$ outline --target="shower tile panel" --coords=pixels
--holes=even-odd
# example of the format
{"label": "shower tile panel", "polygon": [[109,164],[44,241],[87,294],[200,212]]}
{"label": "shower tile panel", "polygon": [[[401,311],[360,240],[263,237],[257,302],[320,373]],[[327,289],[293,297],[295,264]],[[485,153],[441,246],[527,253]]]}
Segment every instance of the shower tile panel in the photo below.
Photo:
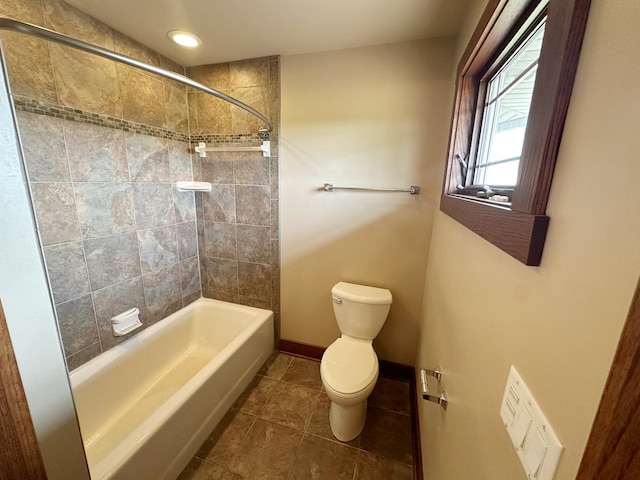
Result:
{"label": "shower tile panel", "polygon": [[180,192],[173,184],[172,189],[174,201],[174,206],[176,221],[177,223],[190,222],[196,220],[196,213],[195,192]]}
{"label": "shower tile panel", "polygon": [[230,152],[212,152],[207,153],[207,157],[201,159],[201,172],[202,180],[214,184],[234,184],[234,169],[233,154]]}
{"label": "shower tile panel", "polygon": [[67,367],[69,371],[74,369],[85,363],[99,355],[101,352],[100,342],[96,342],[96,343],[77,353],[66,357],[67,363]]}
{"label": "shower tile panel", "polygon": [[149,273],[143,275],[144,293],[149,316],[149,324],[153,324],[167,316],[182,308],[182,291],[179,265],[176,264],[165,269]]}
{"label": "shower tile panel", "polygon": [[[219,90],[228,90],[231,88],[230,81],[230,67],[229,63],[223,63],[219,64],[205,65],[200,66],[190,67],[186,70],[189,77],[206,86]],[[195,90],[188,86],[188,90],[191,92]]]}
{"label": "shower tile panel", "polygon": [[176,225],[177,232],[179,260],[183,260],[197,256],[198,252],[197,241],[197,232],[196,221],[192,222],[189,222]]}
{"label": "shower tile panel", "polygon": [[83,183],[74,183],[78,217],[83,236],[87,238],[127,232],[135,230],[132,193],[129,183]]}
{"label": "shower tile panel", "polygon": [[125,133],[125,143],[131,182],[171,182],[171,176],[167,140],[156,137],[134,133]]}
{"label": "shower tile panel", "polygon": [[113,30],[103,23],[61,0],[49,0],[42,2],[46,25],[45,26],[65,35],[71,36],[103,47],[112,50],[114,49]]}
{"label": "shower tile panel", "polygon": [[[190,94],[196,96],[197,119],[197,131],[191,133],[209,133],[213,132],[218,133],[228,134],[232,133],[232,110],[236,110],[229,103],[202,92]],[[230,94],[230,91],[221,90],[221,93]]]}
{"label": "shower tile panel", "polygon": [[112,331],[110,319],[114,316],[127,310],[135,307],[140,310],[139,318],[143,324],[143,328],[148,325],[148,317],[142,279],[141,275],[112,286],[99,290],[93,292],[93,297],[101,345],[103,352],[135,334],[134,332],[122,337],[114,337]]}
{"label": "shower tile panel", "polygon": [[38,100],[57,103],[57,97],[53,67],[50,56],[48,42],[21,34],[8,32],[3,32],[2,36],[3,44],[3,51],[6,59],[8,72],[10,77],[10,88],[14,94],[27,96]]}
{"label": "shower tile panel", "polygon": [[271,239],[279,239],[279,200],[271,200]]}
{"label": "shower tile panel", "polygon": [[235,184],[262,185],[269,185],[270,177],[270,172],[269,168],[270,162],[268,157],[264,157],[261,152],[236,152],[233,154],[234,164]]}
{"label": "shower tile panel", "polygon": [[136,231],[123,234],[84,240],[84,245],[87,264],[92,290],[98,290],[135,277],[141,274]]}
{"label": "shower tile panel", "polygon": [[198,257],[192,257],[179,263],[180,270],[181,284],[183,298],[189,297],[195,294],[199,295],[201,290],[200,285],[200,281],[198,267]]}
{"label": "shower tile panel", "polygon": [[207,193],[201,193],[203,205],[203,214],[205,221],[222,222],[235,223],[236,219],[236,206],[235,189],[233,185],[212,185],[212,191]]}
{"label": "shower tile panel", "polygon": [[158,77],[152,76],[139,70],[118,63],[117,68],[121,99],[123,107],[123,117],[127,119],[139,123],[159,127],[165,126],[165,117],[163,83]]}
{"label": "shower tile panel", "polygon": [[67,356],[72,355],[96,343],[99,339],[92,299],[91,295],[89,294],[82,297],[57,305],[56,308],[58,323],[65,353]]}
{"label": "shower tile panel", "polygon": [[31,188],[39,233],[44,246],[72,241],[81,239],[81,232],[77,217],[75,201],[71,183],[32,183]]}
{"label": "shower tile panel", "polygon": [[160,270],[175,264],[179,262],[178,247],[178,240],[175,226],[163,227],[137,231],[138,244],[142,274]]}
{"label": "shower tile panel", "polygon": [[164,121],[164,127],[168,129],[180,132],[188,135],[189,131],[189,120],[187,108],[187,96],[184,87],[178,88],[165,82],[163,86],[164,95],[164,99],[163,103],[165,120]]}
{"label": "shower tile panel", "polygon": [[60,119],[24,112],[16,112],[23,146],[24,158],[28,174],[29,180],[33,182],[41,181],[46,182],[70,182],[69,168],[62,127],[62,123]]}
{"label": "shower tile panel", "polygon": [[[270,160],[270,177],[271,197],[274,201],[279,198],[279,161],[277,157],[272,157],[268,160]],[[274,154],[272,145],[272,155]]]}
{"label": "shower tile panel", "polygon": [[270,225],[271,220],[269,187],[265,186],[257,186],[237,185],[235,189],[236,199],[236,205],[237,223],[253,225]]}
{"label": "shower tile panel", "polygon": [[237,225],[237,257],[239,261],[265,264],[269,264],[271,259],[271,249],[270,240],[271,232],[269,227],[256,226],[252,225]]}
{"label": "shower tile panel", "polygon": [[192,161],[188,143],[171,140],[168,143],[168,153],[170,176],[172,182],[181,181],[189,181],[193,179]]}
{"label": "shower tile panel", "polygon": [[215,257],[231,259],[237,259],[236,232],[236,224],[217,222],[206,222],[204,225],[204,235],[205,243],[204,254],[208,257]]}
{"label": "shower tile panel", "polygon": [[242,60],[229,63],[229,82],[231,88],[253,87],[267,85],[269,81],[269,57],[263,57],[261,58]]}
{"label": "shower tile panel", "polygon": [[56,90],[60,104],[65,106],[120,118],[122,117],[122,106],[120,100],[116,67],[113,62],[90,54],[53,44],[50,47],[52,62],[54,66],[54,74]]}
{"label": "shower tile panel", "polygon": [[154,66],[160,67],[162,66],[161,59],[161,55],[153,50],[143,45],[118,31],[114,31],[114,51],[139,60]]}
{"label": "shower tile panel", "polygon": [[40,3],[21,0],[3,0],[0,4],[0,15],[12,18],[20,19],[27,22],[37,24],[43,24],[44,22],[43,12]]}
{"label": "shower tile panel", "polygon": [[[267,108],[267,88],[263,86],[252,86],[254,87],[232,88],[230,93],[233,97],[259,111],[268,113]],[[234,107],[231,111],[231,133],[238,134],[258,131],[259,128],[263,127],[263,122],[256,117],[241,109]]]}
{"label": "shower tile panel", "polygon": [[47,247],[44,248],[45,261],[53,295],[54,301],[57,304],[91,293],[87,269],[82,242],[77,242],[60,244]]}
{"label": "shower tile panel", "polygon": [[153,228],[151,227],[162,226],[176,223],[172,186],[171,184],[148,183],[133,183],[132,186],[136,223],[138,229]]}
{"label": "shower tile panel", "polygon": [[236,260],[217,258],[213,258],[205,257],[206,264],[207,286],[206,291],[224,292],[238,295],[238,263]]}
{"label": "shower tile panel", "polygon": [[265,300],[254,298],[239,295],[237,302],[242,305],[250,306],[251,307],[264,309],[271,310],[271,300]]}
{"label": "shower tile panel", "polygon": [[129,174],[123,132],[118,130],[100,127],[79,122],[64,121],[63,125],[72,180],[76,182],[129,182]]}
{"label": "shower tile panel", "polygon": [[250,297],[267,300],[271,300],[271,282],[270,267],[266,265],[238,262],[238,272],[239,294]]}

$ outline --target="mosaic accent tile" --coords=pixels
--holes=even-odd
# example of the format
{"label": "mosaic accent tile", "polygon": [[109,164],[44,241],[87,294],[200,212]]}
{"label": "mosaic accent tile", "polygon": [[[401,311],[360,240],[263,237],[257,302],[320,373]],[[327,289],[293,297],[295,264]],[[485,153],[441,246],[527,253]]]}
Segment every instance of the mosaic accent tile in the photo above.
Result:
{"label": "mosaic accent tile", "polygon": [[74,187],[78,216],[82,233],[85,238],[121,233],[135,230],[132,194],[130,185],[126,183],[75,183]]}
{"label": "mosaic accent tile", "polygon": [[30,181],[66,182],[70,181],[69,168],[61,120],[45,116],[22,112],[18,112],[17,117],[27,171]]}
{"label": "mosaic accent tile", "polygon": [[132,182],[170,182],[171,178],[169,162],[169,157],[167,141],[165,139],[144,135],[132,133],[127,133],[125,136],[126,151],[130,174],[130,178]]}
{"label": "mosaic accent tile", "polygon": [[90,287],[82,242],[74,242],[50,246],[43,249],[53,297],[56,304],[68,301],[90,293]]}
{"label": "mosaic accent tile", "polygon": [[84,245],[88,270],[92,288],[95,291],[140,275],[140,262],[138,252],[137,236],[135,232],[84,240]]}
{"label": "mosaic accent tile", "polygon": [[182,142],[189,143],[189,136],[183,133],[172,131],[166,129],[145,125],[115,117],[94,112],[86,111],[76,108],[57,104],[55,98],[51,101],[35,99],[28,96],[20,95],[15,94],[13,98],[16,110],[59,118],[66,120],[101,126],[118,130],[162,138],[173,139]]}
{"label": "mosaic accent tile", "polygon": [[237,225],[237,257],[239,261],[246,262],[268,264],[271,258],[270,231],[270,227],[265,227],[249,225]]}
{"label": "mosaic accent tile", "polygon": [[236,242],[236,225],[231,223],[209,222],[205,222],[204,229],[204,255],[208,257],[215,257],[233,259],[237,259]]}
{"label": "mosaic accent tile", "polygon": [[178,242],[175,225],[174,226],[163,227],[137,231],[138,244],[142,273],[147,273],[163,269],[177,263],[179,259],[178,252]]}
{"label": "mosaic accent tile", "polygon": [[75,202],[71,183],[32,183],[31,188],[39,233],[44,246],[78,240],[82,237],[76,213]]}
{"label": "mosaic accent tile", "polygon": [[257,264],[238,262],[238,272],[239,294],[254,298],[270,300],[271,292],[271,279],[269,266]]}
{"label": "mosaic accent tile", "polygon": [[143,275],[144,293],[149,315],[149,324],[153,324],[178,310],[182,307],[182,291],[179,265],[175,265],[155,272],[148,273]]}
{"label": "mosaic accent tile", "polygon": [[75,182],[129,182],[129,173],[125,148],[123,131],[77,122],[63,121],[63,125],[72,179]]}
{"label": "mosaic accent tile", "polygon": [[269,188],[265,186],[255,186],[237,185],[235,189],[237,222],[241,224],[258,225],[270,225],[271,220]]}
{"label": "mosaic accent tile", "polygon": [[148,317],[144,294],[142,276],[138,276],[112,286],[93,292],[93,297],[100,340],[103,351],[108,349],[136,334],[140,329],[129,334],[123,337],[115,337],[112,331],[110,319],[114,316],[127,310],[136,307],[141,311],[139,316],[144,328],[148,325],[147,319]]}
{"label": "mosaic accent tile", "polygon": [[176,225],[178,244],[177,242],[179,256],[180,260],[185,260],[185,259],[197,256],[198,252],[197,241],[197,232],[196,221]]}
{"label": "mosaic accent tile", "polygon": [[132,189],[136,223],[138,229],[142,229],[173,224],[175,223],[175,216],[172,186],[169,184],[147,183],[132,183]]}
{"label": "mosaic accent tile", "polygon": [[91,295],[89,294],[82,297],[60,304],[56,305],[56,310],[59,328],[66,356],[73,355],[95,343],[99,340],[93,304]]}

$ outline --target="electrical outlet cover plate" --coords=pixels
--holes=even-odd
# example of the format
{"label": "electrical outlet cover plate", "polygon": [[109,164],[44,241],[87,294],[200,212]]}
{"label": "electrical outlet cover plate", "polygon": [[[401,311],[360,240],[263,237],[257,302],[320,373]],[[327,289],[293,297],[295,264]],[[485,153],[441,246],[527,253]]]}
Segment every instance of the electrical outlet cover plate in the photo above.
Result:
{"label": "electrical outlet cover plate", "polygon": [[529,480],[553,480],[563,447],[522,379],[515,368],[511,366],[500,410],[500,414],[516,452],[527,475]]}

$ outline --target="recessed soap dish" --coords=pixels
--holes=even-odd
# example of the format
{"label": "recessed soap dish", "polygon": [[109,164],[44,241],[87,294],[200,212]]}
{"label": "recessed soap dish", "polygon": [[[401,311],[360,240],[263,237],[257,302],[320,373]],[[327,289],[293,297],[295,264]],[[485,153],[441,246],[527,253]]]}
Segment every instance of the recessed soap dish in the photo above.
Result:
{"label": "recessed soap dish", "polygon": [[139,309],[134,307],[111,318],[111,324],[114,337],[115,336],[123,336],[142,326],[142,324],[139,318]]}

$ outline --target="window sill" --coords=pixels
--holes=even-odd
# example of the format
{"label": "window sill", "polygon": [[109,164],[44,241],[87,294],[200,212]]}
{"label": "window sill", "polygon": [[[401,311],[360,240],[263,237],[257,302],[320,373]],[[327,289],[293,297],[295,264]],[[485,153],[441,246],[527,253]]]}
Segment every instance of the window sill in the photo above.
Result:
{"label": "window sill", "polygon": [[443,195],[441,197],[440,210],[488,241],[526,265],[533,266],[540,266],[544,243],[549,222],[549,217],[545,215],[535,215],[512,211],[507,207],[489,202],[457,195]]}

